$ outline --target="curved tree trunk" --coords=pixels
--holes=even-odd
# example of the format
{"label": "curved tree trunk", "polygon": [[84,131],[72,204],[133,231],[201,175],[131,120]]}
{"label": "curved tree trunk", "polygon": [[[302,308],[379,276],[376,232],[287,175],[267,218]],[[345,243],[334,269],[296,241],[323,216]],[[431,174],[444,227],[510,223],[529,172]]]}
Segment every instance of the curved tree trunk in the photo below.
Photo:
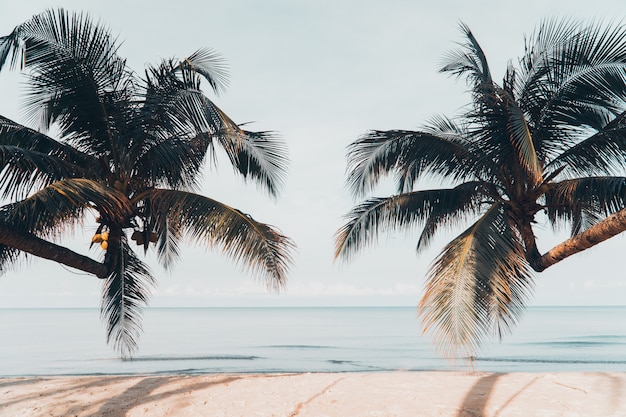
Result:
{"label": "curved tree trunk", "polygon": [[93,274],[99,278],[105,278],[110,274],[110,270],[107,264],[96,261],[86,256],[77,253],[67,248],[42,239],[32,234],[17,232],[9,226],[0,222],[0,244],[6,246],[14,248],[38,257],[48,259],[85,272]]}
{"label": "curved tree trunk", "polygon": [[620,233],[626,231],[626,208],[615,213],[581,233],[569,239],[554,247],[546,253],[542,255],[538,264],[532,266],[536,271],[540,272],[568,257],[592,247]]}

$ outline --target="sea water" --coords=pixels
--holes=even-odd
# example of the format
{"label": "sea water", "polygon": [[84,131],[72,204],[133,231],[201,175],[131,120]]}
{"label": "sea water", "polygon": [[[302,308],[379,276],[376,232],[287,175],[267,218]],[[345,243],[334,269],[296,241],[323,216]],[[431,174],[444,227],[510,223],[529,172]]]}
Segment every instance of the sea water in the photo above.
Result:
{"label": "sea water", "polygon": [[[452,362],[441,357],[428,336],[422,334],[415,307],[282,307],[277,308],[150,308],[145,311],[139,349],[132,360],[122,360],[105,341],[105,331],[97,309],[0,309],[0,376],[125,374],[319,372],[414,370],[468,370],[468,362]],[[527,309],[518,326],[502,340],[494,339],[486,342],[471,365],[477,371],[511,372],[520,371],[626,371],[626,307],[532,307]]]}

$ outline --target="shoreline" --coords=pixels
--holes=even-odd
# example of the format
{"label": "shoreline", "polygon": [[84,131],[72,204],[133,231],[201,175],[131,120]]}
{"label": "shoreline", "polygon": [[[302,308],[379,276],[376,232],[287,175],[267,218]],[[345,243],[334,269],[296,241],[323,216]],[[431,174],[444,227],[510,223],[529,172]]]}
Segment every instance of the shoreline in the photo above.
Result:
{"label": "shoreline", "polygon": [[385,371],[380,372],[298,373],[257,374],[141,375],[45,376],[0,378],[0,416],[41,417],[45,416],[172,417],[220,416],[227,417],[244,416],[309,417],[332,416],[462,417],[479,416],[487,417],[538,416],[626,416],[626,372],[557,372],[535,373],[525,372],[501,373],[450,371]]}

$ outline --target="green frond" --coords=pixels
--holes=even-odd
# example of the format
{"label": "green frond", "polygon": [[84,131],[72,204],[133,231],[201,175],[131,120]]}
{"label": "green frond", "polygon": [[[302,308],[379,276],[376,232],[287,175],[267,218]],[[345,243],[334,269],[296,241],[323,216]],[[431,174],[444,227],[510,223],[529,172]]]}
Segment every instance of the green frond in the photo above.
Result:
{"label": "green frond", "polygon": [[508,113],[508,120],[511,143],[517,152],[519,162],[535,185],[542,182],[542,168],[534,145],[533,140],[528,124],[524,115],[520,108],[513,102],[509,102],[507,107]]}
{"label": "green frond", "polygon": [[532,287],[529,267],[525,259],[518,235],[509,223],[502,205],[495,204],[477,222],[448,244],[433,264],[428,274],[425,293],[420,303],[420,310],[425,331],[433,335],[437,346],[446,356],[453,358],[473,358],[483,340],[493,333],[501,335],[515,325]]}
{"label": "green frond", "polygon": [[347,152],[348,160],[348,176],[347,183],[354,196],[361,196],[372,190],[385,175],[395,172],[399,179],[398,184],[399,192],[405,192],[410,191],[416,179],[424,174],[437,174],[456,177],[473,176],[473,171],[468,170],[468,165],[464,161],[472,158],[460,134],[450,131],[437,132],[433,129],[425,132],[396,130],[386,131],[370,131],[348,146]]}
{"label": "green frond", "polygon": [[0,116],[0,167],[4,170],[0,171],[0,189],[4,198],[14,199],[20,199],[40,188],[60,179],[78,176],[89,176],[98,171],[99,166],[92,157],[40,133],[19,124],[9,119]]}
{"label": "green frond", "polygon": [[111,137],[107,107],[115,92],[125,92],[129,86],[125,81],[128,77],[125,62],[117,56],[118,45],[107,29],[93,23],[89,15],[65,12],[62,8],[56,11],[49,10],[34,17],[14,30],[12,44],[20,46],[11,50],[14,56],[19,55],[23,56],[23,65],[29,76],[26,110],[33,119],[38,118],[46,129],[55,121],[64,135],[88,135],[92,141],[98,136],[102,141]]}
{"label": "green frond", "polygon": [[[145,134],[154,139],[143,143],[144,148],[141,152],[145,154],[154,146],[159,145],[163,141],[175,138],[188,141],[197,161],[205,157],[207,151],[213,151],[215,144],[219,144],[225,151],[235,171],[246,179],[252,179],[265,188],[272,196],[276,196],[283,184],[287,165],[287,149],[285,143],[270,132],[251,132],[242,129],[199,90],[199,84],[190,80],[179,80],[170,64],[166,62],[159,67],[154,68],[147,74],[145,100],[142,106],[150,130]],[[190,178],[197,173],[198,164],[193,164],[185,172]]]}
{"label": "green frond", "polygon": [[9,271],[17,269],[19,262],[22,257],[26,259],[26,254],[16,249],[9,246],[0,245],[0,275],[3,275]]}
{"label": "green frond", "polygon": [[159,217],[160,224],[157,224],[157,233],[160,237],[157,246],[157,254],[159,261],[164,268],[170,272],[173,268],[174,264],[180,257],[179,243],[183,237],[180,225],[171,221],[166,217]]}
{"label": "green frond", "polygon": [[0,174],[0,194],[2,198],[14,200],[23,198],[31,193],[56,181],[65,178],[74,176],[78,167],[65,163],[57,158],[17,147],[0,145],[0,167],[2,167]]}
{"label": "green frond", "polygon": [[624,120],[626,113],[622,113],[619,117],[613,120],[598,132],[569,147],[558,155],[546,165],[546,169],[554,169],[564,167],[564,173],[573,176],[608,175],[617,175],[626,171],[626,135],[626,124]]}
{"label": "green frond", "polygon": [[102,290],[101,318],[106,322],[107,330],[107,341],[121,354],[122,358],[132,357],[138,346],[138,339],[142,331],[141,320],[142,308],[147,305],[149,296],[156,283],[149,269],[136,255],[129,247],[125,235],[123,235],[119,249],[118,263],[114,265],[112,274],[104,280]]}
{"label": "green frond", "polygon": [[79,222],[85,209],[93,208],[101,213],[105,218],[114,219],[127,219],[131,214],[133,209],[124,195],[116,191],[91,180],[81,179],[68,179],[55,182],[21,201],[2,207],[2,220],[23,232],[34,233],[40,236],[54,237],[63,229]]}
{"label": "green frond", "polygon": [[145,198],[149,201],[151,212],[157,224],[163,224],[166,216],[168,222],[179,226],[181,231],[195,241],[219,248],[239,265],[245,265],[252,273],[266,279],[268,287],[278,289],[284,286],[286,282],[288,269],[292,261],[292,252],[295,246],[292,241],[267,224],[258,222],[249,215],[212,199],[183,191],[156,189],[149,192]]}
{"label": "green frond", "polygon": [[440,70],[440,72],[447,72],[457,76],[467,76],[470,84],[477,94],[483,86],[492,84],[492,80],[490,70],[484,53],[477,40],[469,28],[466,24],[461,23],[460,28],[467,40],[465,44],[461,44],[461,49],[455,51],[449,52],[446,58],[446,63]]}
{"label": "green frond", "polygon": [[[565,149],[587,129],[598,130],[623,110],[626,98],[626,45],[623,41],[626,35],[626,27],[618,23],[604,25],[599,21],[585,26],[577,22],[560,25],[548,22],[546,30],[543,22],[539,30],[549,31],[555,30],[554,34],[543,36],[551,42],[544,42],[538,47],[530,47],[525,58],[522,62],[528,68],[519,94],[520,107],[529,113],[533,124],[540,135],[537,139],[551,147]],[[541,50],[540,59],[531,57],[536,50]]]}
{"label": "green frond", "polygon": [[442,227],[454,227],[458,225],[462,222],[473,218],[481,213],[481,208],[486,204],[490,205],[499,199],[497,191],[493,189],[492,185],[484,182],[475,181],[461,184],[449,190],[439,190],[441,194],[436,203],[432,205],[431,211],[426,220],[416,248],[417,252],[419,253],[427,249],[436,233]]}
{"label": "green frond", "polygon": [[251,179],[268,191],[271,196],[276,197],[284,185],[285,177],[288,165],[287,148],[285,142],[271,132],[253,132],[241,130],[237,131],[218,132],[217,139],[227,154],[236,173],[242,175],[244,179]]}
{"label": "green frond", "polygon": [[610,215],[626,207],[626,177],[586,177],[566,180],[553,184],[545,198],[548,218],[555,227],[561,221],[568,222],[571,226],[571,233],[573,237]]}
{"label": "green frond", "polygon": [[210,84],[214,92],[218,94],[226,88],[228,84],[228,73],[226,65],[221,55],[210,49],[199,49],[187,58],[181,61],[180,65],[181,69],[197,73],[204,77]]}
{"label": "green frond", "polygon": [[154,141],[137,160],[133,169],[133,177],[140,183],[133,185],[138,189],[142,189],[147,186],[164,186],[172,188],[181,187],[194,190],[198,185],[198,176],[204,160],[204,155],[201,148],[197,144],[195,140],[187,140],[173,137],[167,139]]}
{"label": "green frond", "polygon": [[433,214],[438,215],[448,210],[449,217],[445,220],[453,221],[455,211],[460,210],[459,205],[471,211],[475,209],[479,185],[474,184],[454,189],[424,190],[411,192],[384,198],[371,198],[356,206],[346,215],[347,223],[339,229],[335,236],[335,258],[342,258],[348,260],[357,252],[375,241],[382,230],[388,231],[409,230],[428,220]]}

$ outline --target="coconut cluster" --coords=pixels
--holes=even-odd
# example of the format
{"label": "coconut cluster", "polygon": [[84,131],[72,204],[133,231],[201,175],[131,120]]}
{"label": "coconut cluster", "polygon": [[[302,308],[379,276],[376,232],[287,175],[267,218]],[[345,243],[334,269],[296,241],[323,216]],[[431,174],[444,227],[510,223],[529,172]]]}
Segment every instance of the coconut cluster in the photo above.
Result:
{"label": "coconut cluster", "polygon": [[104,231],[101,233],[96,233],[92,238],[92,243],[99,243],[102,249],[106,251],[108,247],[108,241],[109,233],[108,231]]}

